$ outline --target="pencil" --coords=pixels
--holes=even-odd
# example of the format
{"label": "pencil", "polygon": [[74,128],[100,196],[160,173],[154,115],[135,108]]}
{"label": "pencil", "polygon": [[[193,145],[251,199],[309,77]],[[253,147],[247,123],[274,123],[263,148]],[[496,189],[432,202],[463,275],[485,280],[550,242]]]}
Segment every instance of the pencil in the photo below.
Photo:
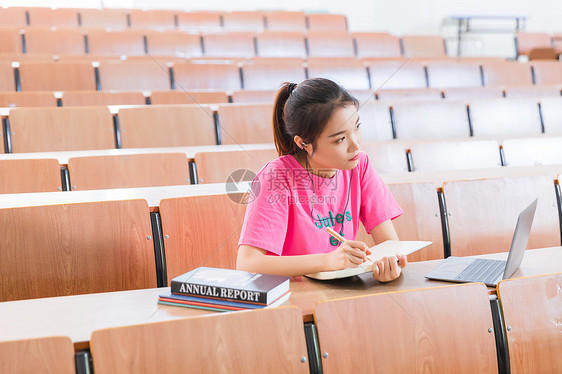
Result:
{"label": "pencil", "polygon": [[341,236],[341,235],[331,228],[330,227],[326,227],[326,231],[336,239],[341,242],[344,242],[346,239]]}
{"label": "pencil", "polygon": [[[345,241],[346,239],[341,236],[341,235],[331,228],[327,226],[326,231],[336,239],[341,242]],[[372,259],[368,256],[366,256],[369,261],[372,261]]]}

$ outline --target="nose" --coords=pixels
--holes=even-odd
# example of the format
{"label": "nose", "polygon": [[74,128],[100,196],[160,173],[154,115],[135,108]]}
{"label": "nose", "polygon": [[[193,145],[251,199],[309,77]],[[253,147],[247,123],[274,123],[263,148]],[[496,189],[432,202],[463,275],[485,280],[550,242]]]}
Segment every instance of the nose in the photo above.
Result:
{"label": "nose", "polygon": [[349,150],[348,148],[349,153],[352,153],[358,150],[359,150],[361,142],[361,131],[359,131],[355,134],[350,135]]}

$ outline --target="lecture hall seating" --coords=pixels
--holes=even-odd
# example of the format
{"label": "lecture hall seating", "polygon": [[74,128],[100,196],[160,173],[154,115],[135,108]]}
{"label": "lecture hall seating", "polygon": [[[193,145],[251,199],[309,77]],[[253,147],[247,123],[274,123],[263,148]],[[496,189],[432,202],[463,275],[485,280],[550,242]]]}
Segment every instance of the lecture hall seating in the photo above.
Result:
{"label": "lecture hall seating", "polygon": [[445,141],[439,142],[417,143],[411,145],[410,150],[413,166],[413,171],[430,171],[485,168],[496,167],[502,167],[498,141],[493,140],[468,140],[464,141]]}
{"label": "lecture hall seating", "polygon": [[370,162],[378,173],[397,173],[408,172],[408,164],[406,154],[406,146],[400,143],[384,142],[369,142],[361,144],[361,150],[363,151],[369,156]]}
{"label": "lecture hall seating", "polygon": [[534,97],[538,98],[555,96],[560,97],[562,85],[549,85],[543,84],[545,85],[532,85],[534,86],[524,85],[507,86],[504,88],[505,96],[508,98],[523,97]]}
{"label": "lecture hall seating", "polygon": [[389,88],[422,88],[427,87],[427,82],[425,68],[422,62],[415,60],[411,60],[401,59],[399,60],[382,60],[369,62],[368,65],[371,87],[373,90],[377,90]]}
{"label": "lecture hall seating", "polygon": [[485,61],[481,63],[483,75],[483,81],[485,86],[494,85],[513,85],[520,84],[524,85],[526,84],[530,85],[533,84],[531,70],[529,63],[523,63],[512,61],[505,62]]}
{"label": "lecture hall seating", "polygon": [[75,355],[73,346],[70,338],[61,336],[52,336],[21,340],[0,342],[0,371],[4,373],[35,374],[33,373],[58,374],[74,374],[76,371],[74,357]]}
{"label": "lecture hall seating", "polygon": [[261,57],[282,57],[286,58],[291,57],[306,58],[307,56],[305,41],[305,37],[303,33],[298,31],[265,31],[256,35],[256,43],[257,55]]}
{"label": "lecture hall seating", "polygon": [[28,25],[27,24],[26,8],[20,7],[8,7],[6,8],[0,8],[0,24],[4,26],[4,27],[8,26],[21,27]]}
{"label": "lecture hall seating", "polygon": [[165,90],[171,88],[171,79],[168,65],[152,60],[144,61],[100,61],[99,68],[100,90]]}
{"label": "lecture hall seating", "polygon": [[560,230],[555,190],[552,176],[542,175],[531,176],[496,178],[445,182],[443,186],[450,240],[451,255],[458,256],[466,256],[509,251],[510,246],[519,213],[538,196],[538,205],[527,247],[529,249],[560,246]]}
{"label": "lecture hall seating", "polygon": [[378,100],[389,102],[400,100],[440,100],[443,98],[441,89],[435,88],[413,88],[411,89],[381,89],[376,92],[376,96]]}
{"label": "lecture hall seating", "polygon": [[20,193],[43,192],[53,192],[62,191],[61,180],[60,166],[57,159],[5,159],[0,161],[0,174],[2,177],[0,180],[0,193]]}
{"label": "lecture hall seating", "polygon": [[304,66],[301,59],[284,59],[274,59],[256,60],[242,64],[242,71],[244,86],[244,90],[278,90],[284,82],[294,82],[299,83],[306,79]]}
{"label": "lecture hall seating", "polygon": [[3,260],[0,264],[0,269],[4,277],[0,287],[1,301],[15,300],[157,287],[155,259],[148,204],[144,199],[121,201],[89,202],[80,203],[0,209],[0,230],[3,240],[0,250]]}
{"label": "lecture hall seating", "polygon": [[107,107],[71,107],[67,108],[18,108],[11,110],[8,117],[11,131],[11,151],[15,153],[103,149],[115,148],[115,135],[112,117]]}
{"label": "lecture hall seating", "polygon": [[520,374],[532,372],[555,373],[562,367],[562,359],[559,353],[562,349],[562,338],[560,322],[560,312],[562,308],[562,273],[539,276],[509,279],[500,282],[497,287],[497,291],[501,306],[509,356],[510,371],[514,374]]}
{"label": "lecture hall seating", "polygon": [[472,61],[460,61],[436,60],[434,61],[429,61],[426,66],[427,70],[429,87],[445,88],[450,87],[465,87],[482,86],[482,80],[479,63]]}
{"label": "lecture hall seating", "polygon": [[127,20],[127,9],[119,9],[105,8],[103,9],[80,9],[79,14],[81,27],[86,29],[91,28],[102,28],[121,29],[125,29],[128,27]]}
{"label": "lecture hall seating", "polygon": [[170,29],[174,29],[176,25],[175,22],[175,17],[176,11],[170,10],[162,10],[158,9],[154,10],[145,10],[133,9],[129,11],[130,23],[130,28],[146,29],[150,28],[163,30]]}
{"label": "lecture hall seating", "polygon": [[71,191],[122,188],[182,185],[190,184],[188,166],[188,161],[184,153],[151,153],[147,154],[135,154],[125,155],[72,157],[68,161],[68,168]]}
{"label": "lecture hall seating", "polygon": [[468,116],[466,106],[463,102],[447,101],[423,101],[403,101],[397,102],[392,105],[394,122],[396,129],[396,138],[401,139],[417,140],[421,139],[430,140],[458,138],[466,138],[470,136],[470,130]]}
{"label": "lecture hall seating", "polygon": [[[487,290],[484,284],[465,284],[399,292],[382,293],[324,301],[315,304],[314,317],[318,332],[320,354],[324,373],[410,373],[418,371],[422,368],[433,373],[498,373],[492,318]],[[376,312],[376,317],[365,320],[365,316]]]}
{"label": "lecture hall seating", "polygon": [[277,308],[235,312],[193,317],[161,322],[97,330],[92,333],[91,345],[94,368],[97,374],[124,372],[182,372],[186,370],[197,372],[275,372],[308,373],[309,367],[306,342],[302,321],[302,313],[298,307],[283,307]]}
{"label": "lecture hall seating", "polygon": [[342,14],[328,14],[312,13],[307,15],[307,21],[308,29],[312,31],[331,31],[346,32],[348,28],[346,16]]}
{"label": "lecture hall seating", "polygon": [[266,20],[267,30],[274,31],[282,31],[289,32],[294,31],[301,32],[306,30],[306,20],[305,13],[301,11],[270,11],[265,14]]}
{"label": "lecture hall seating", "polygon": [[234,190],[221,194],[164,199],[160,201],[159,210],[162,223],[162,231],[164,238],[165,258],[168,286],[173,278],[201,266],[235,269],[236,265],[237,246],[248,200],[248,195]]}
{"label": "lecture hall seating", "polygon": [[534,83],[538,85],[543,84],[554,84],[558,85],[562,84],[562,62],[558,61],[532,61],[531,64],[533,71]]}
{"label": "lecture hall seating", "polygon": [[19,68],[21,91],[54,91],[77,90],[96,90],[96,81],[94,68],[90,62],[83,61],[69,62],[38,62],[28,61],[19,64]]}
{"label": "lecture hall seating", "polygon": [[0,53],[23,53],[22,37],[20,32],[18,28],[7,28],[3,29],[0,29]]}
{"label": "lecture hall seating", "polygon": [[393,139],[393,127],[391,119],[389,106],[385,103],[375,102],[369,99],[369,101],[362,103],[358,110],[359,118],[361,124],[362,142],[390,140]]}
{"label": "lecture hall seating", "polygon": [[83,31],[78,28],[60,28],[52,29],[45,27],[29,27],[24,30],[26,53],[46,53],[55,55],[64,54],[85,55],[85,37]]}
{"label": "lecture hall seating", "polygon": [[234,151],[219,151],[199,152],[195,154],[195,162],[198,178],[197,183],[226,183],[234,181],[227,178],[236,170],[246,169],[252,172],[240,173],[246,177],[239,180],[253,180],[255,174],[259,171],[270,161],[275,160],[278,156],[276,149],[250,150],[246,150],[241,147],[242,149]]}
{"label": "lecture hall seating", "polygon": [[248,103],[236,104],[222,104],[218,106],[218,130],[220,133],[221,144],[241,144],[264,143],[273,143],[273,139],[271,119],[273,110],[273,103]]}
{"label": "lecture hall seating", "polygon": [[189,57],[200,57],[203,55],[201,47],[201,39],[200,35],[194,33],[190,33],[174,30],[161,31],[153,30],[148,30],[145,35],[146,37],[148,48],[148,53],[152,55]]}
{"label": "lecture hall seating", "polygon": [[168,147],[174,146],[209,145],[216,144],[215,127],[213,114],[208,106],[196,105],[153,105],[133,108],[123,108],[119,110],[118,114],[122,148]]}
{"label": "lecture hall seating", "polygon": [[552,41],[550,35],[547,33],[541,33],[533,32],[535,33],[525,32],[517,32],[515,36],[515,41],[517,56],[521,56],[525,55],[528,56],[531,51],[536,48],[552,48]]}
{"label": "lecture hall seating", "polygon": [[407,57],[446,57],[447,55],[445,43],[444,39],[440,36],[420,35],[403,35],[401,39],[402,40],[403,54]]}
{"label": "lecture hall seating", "polygon": [[213,32],[222,30],[221,23],[221,18],[220,13],[216,12],[181,12],[177,14],[178,28],[179,30],[195,32]]}
{"label": "lecture hall seating", "polygon": [[352,35],[346,32],[322,30],[323,31],[308,31],[306,36],[308,55],[311,57],[347,57],[354,58],[355,54]]}
{"label": "lecture hall seating", "polygon": [[58,8],[56,9],[44,7],[28,7],[27,10],[30,26],[41,26],[50,27],[55,26],[59,27],[63,26],[70,27],[74,27],[78,26],[78,13],[77,9],[71,8]]}
{"label": "lecture hall seating", "polygon": [[63,91],[61,97],[62,106],[68,107],[69,106],[87,106],[110,105],[143,105],[146,103],[146,99],[141,91]]}
{"label": "lecture hall seating", "polygon": [[202,63],[178,62],[173,64],[175,90],[191,90],[204,89],[227,90],[238,90],[242,89],[239,68],[233,62]]}
{"label": "lecture hall seating", "polygon": [[388,33],[382,32],[358,32],[352,34],[357,48],[357,58],[382,58],[401,57],[400,39],[397,37]]}
{"label": "lecture hall seating", "polygon": [[203,40],[204,56],[209,57],[230,57],[247,58],[254,57],[256,54],[254,39],[256,35],[254,32],[230,32],[228,33],[204,33],[202,36]]}
{"label": "lecture hall seating", "polygon": [[470,101],[469,105],[471,125],[473,132],[473,136],[478,137],[497,138],[519,136],[539,136],[542,132],[542,123],[537,99],[531,98],[514,98],[512,99],[504,98],[498,99],[475,99]]}
{"label": "lecture hall seating", "polygon": [[13,107],[52,107],[57,106],[57,100],[53,92],[12,92],[0,91],[0,107],[12,108]]}
{"label": "lecture hall seating", "polygon": [[361,61],[350,59],[336,60],[325,59],[309,58],[307,66],[308,66],[308,77],[310,78],[323,77],[334,81],[351,90],[366,90],[370,89],[369,76],[366,68]]}
{"label": "lecture hall seating", "polygon": [[225,12],[222,17],[223,23],[223,28],[226,32],[239,31],[262,32],[265,28],[265,19],[264,12],[260,11],[233,11],[229,12]]}
{"label": "lecture hall seating", "polygon": [[191,90],[185,91],[179,87],[176,91],[152,91],[150,94],[150,100],[152,105],[169,104],[204,104],[225,103],[229,103],[229,97],[225,91],[204,91],[206,90],[196,91]]}
{"label": "lecture hall seating", "polygon": [[552,165],[562,163],[562,138],[558,137],[548,137],[544,138],[521,138],[507,139],[502,142],[502,146],[505,162],[507,166],[513,166]]}
{"label": "lecture hall seating", "polygon": [[88,52],[90,55],[111,56],[134,56],[145,55],[144,32],[141,30],[106,30],[95,29],[87,31],[88,48]]}
{"label": "lecture hall seating", "polygon": [[471,87],[449,87],[443,89],[443,94],[445,99],[454,100],[463,100],[477,98],[499,98],[504,97],[503,87],[499,86],[482,86],[480,87],[475,86]]}
{"label": "lecture hall seating", "polygon": [[562,135],[562,98],[554,97],[550,97],[546,98],[542,98],[540,101],[542,117],[544,126],[544,130],[547,135]]}

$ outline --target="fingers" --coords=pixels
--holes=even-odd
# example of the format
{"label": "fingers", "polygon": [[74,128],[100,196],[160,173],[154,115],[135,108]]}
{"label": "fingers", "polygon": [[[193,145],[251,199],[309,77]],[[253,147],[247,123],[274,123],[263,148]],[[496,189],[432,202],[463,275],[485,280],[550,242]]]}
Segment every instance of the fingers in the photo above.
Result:
{"label": "fingers", "polygon": [[399,264],[400,268],[404,268],[407,264],[408,263],[407,258],[408,257],[402,254],[398,254],[397,257],[399,261],[398,262],[398,266]]}
{"label": "fingers", "polygon": [[401,273],[402,268],[398,263],[396,258],[394,256],[390,257],[385,257],[378,261],[373,264],[373,277],[381,282],[387,282],[396,279]]}

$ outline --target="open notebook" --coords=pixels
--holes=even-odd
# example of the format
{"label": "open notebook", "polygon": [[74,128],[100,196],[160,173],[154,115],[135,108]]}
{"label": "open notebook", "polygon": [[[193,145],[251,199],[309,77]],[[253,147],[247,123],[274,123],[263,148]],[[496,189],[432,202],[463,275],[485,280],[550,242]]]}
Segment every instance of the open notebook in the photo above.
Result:
{"label": "open notebook", "polygon": [[364,263],[357,267],[331,271],[327,271],[309,274],[304,275],[307,277],[320,280],[328,280],[348,277],[372,271],[372,263],[386,257],[394,256],[398,254],[408,255],[432,244],[432,241],[403,241],[389,240],[369,248],[371,249],[371,254],[369,257],[371,260]]}

